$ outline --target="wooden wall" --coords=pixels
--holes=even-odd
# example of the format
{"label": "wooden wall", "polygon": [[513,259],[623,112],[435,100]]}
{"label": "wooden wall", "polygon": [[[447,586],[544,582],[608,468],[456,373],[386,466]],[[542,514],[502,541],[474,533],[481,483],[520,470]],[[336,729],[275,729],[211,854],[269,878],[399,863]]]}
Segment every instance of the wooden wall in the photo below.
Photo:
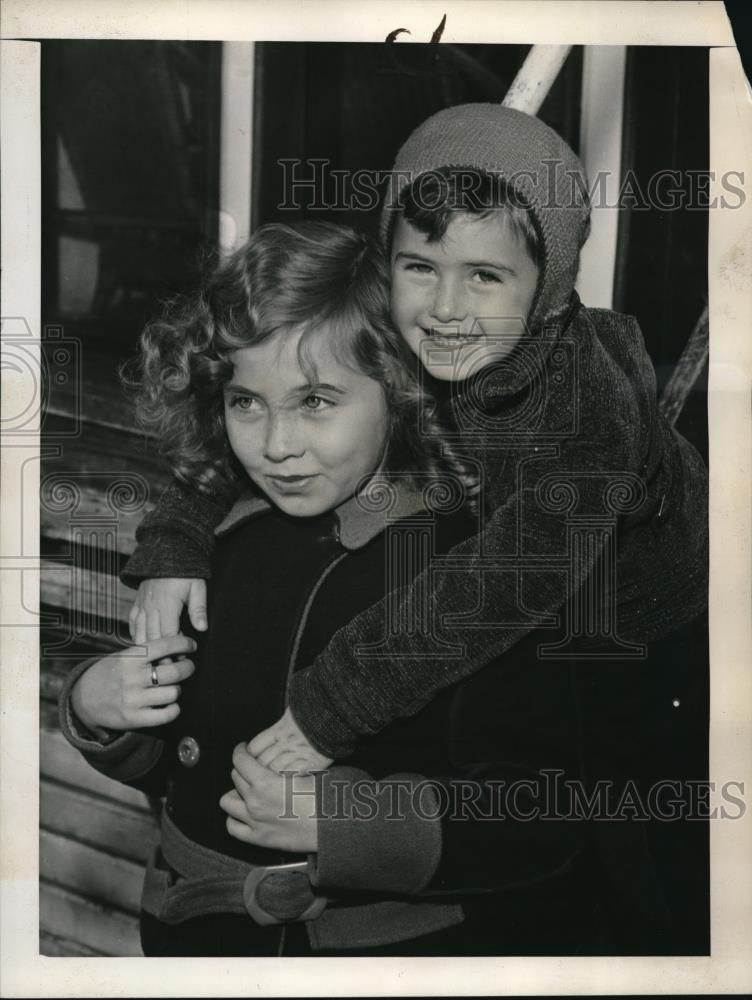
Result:
{"label": "wooden wall", "polygon": [[[133,548],[135,527],[166,479],[133,427],[133,420],[119,393],[113,373],[89,365],[77,390],[84,417],[76,417],[73,397],[57,401],[45,424],[45,446],[57,452],[42,460],[41,517],[43,569],[40,595],[45,624],[41,636],[40,747],[40,952],[45,955],[90,955],[131,956],[140,954],[137,916],[145,862],[158,836],[155,817],[146,796],[97,774],[61,736],[57,718],[57,698],[65,673],[83,658],[127,645],[127,614],[133,594],[117,582],[117,568]],[[105,409],[97,399],[107,393],[112,401]]]}
{"label": "wooden wall", "polygon": [[205,252],[217,243],[221,43],[141,40],[119,41],[54,39],[42,42],[42,316],[44,333],[46,413],[42,429],[41,550],[43,560],[40,731],[41,740],[40,947],[42,954],[139,955],[137,918],[144,862],[156,838],[156,823],[146,798],[97,775],[62,738],[57,725],[56,700],[63,677],[80,659],[128,645],[126,620],[133,594],[117,584],[117,573],[134,544],[135,527],[167,481],[160,464],[144,442],[118,380],[117,366],[135,353],[142,324],[159,314],[161,300],[195,287]]}

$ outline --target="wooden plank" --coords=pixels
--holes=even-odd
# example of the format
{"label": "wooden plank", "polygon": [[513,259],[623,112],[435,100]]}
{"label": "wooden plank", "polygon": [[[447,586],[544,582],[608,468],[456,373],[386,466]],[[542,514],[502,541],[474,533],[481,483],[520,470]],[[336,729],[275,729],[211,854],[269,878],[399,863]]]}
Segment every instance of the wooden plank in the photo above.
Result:
{"label": "wooden plank", "polygon": [[88,898],[127,912],[138,914],[143,881],[144,865],[105,853],[97,849],[43,829],[40,833],[40,877],[72,890]]}
{"label": "wooden plank", "polygon": [[135,593],[123,585],[114,574],[117,568],[113,553],[105,554],[91,549],[87,556],[90,560],[90,566],[65,566],[50,560],[41,559],[40,591],[42,603],[55,608],[64,608],[75,612],[78,627],[88,632],[112,629],[114,621],[127,622]]}
{"label": "wooden plank", "polygon": [[40,929],[42,933],[68,939],[106,956],[135,957],[142,956],[137,917],[96,903],[59,886],[40,880]]}
{"label": "wooden plank", "polygon": [[72,418],[49,416],[45,419],[46,447],[42,452],[43,473],[87,472],[92,474],[133,472],[143,477],[152,489],[151,500],[155,499],[159,490],[170,480],[170,473],[154,444],[146,441],[135,426],[133,419],[124,427],[111,427],[100,423],[81,423]]}
{"label": "wooden plank", "polygon": [[101,953],[82,944],[69,939],[42,932],[39,939],[39,954],[47,957],[102,957]]}
{"label": "wooden plank", "polygon": [[[118,359],[98,354],[87,354],[86,363],[75,365],[76,359],[69,365],[68,378],[63,382],[52,385],[45,409],[45,431],[50,417],[66,418],[89,422],[115,429],[133,432],[135,427],[134,407],[123,391],[117,375]],[[49,355],[56,343],[49,338],[45,343],[45,354]],[[96,336],[95,331],[86,331],[89,336]]]}
{"label": "wooden plank", "polygon": [[40,767],[42,776],[64,784],[85,790],[94,795],[99,795],[142,811],[151,814],[147,798],[142,792],[119,783],[100,774],[87,764],[83,758],[64,738],[61,733],[42,728],[40,736]]}
{"label": "wooden plank", "polygon": [[41,536],[68,542],[74,529],[94,530],[99,525],[115,524],[118,551],[130,553],[135,545],[135,529],[145,513],[152,509],[172,477],[164,461],[136,429],[132,418],[125,428],[112,428],[99,423],[80,423],[63,417],[47,416],[46,425],[49,450],[42,453],[42,476],[40,486]]}
{"label": "wooden plank", "polygon": [[[79,636],[73,644],[65,645],[61,658],[70,663],[69,653],[74,654],[78,662],[93,655],[103,655],[116,648],[116,642],[100,636]],[[47,659],[52,659],[58,656],[58,650],[64,648],[59,645],[69,638],[69,631],[65,625],[51,626],[42,628],[42,644],[43,656]],[[43,613],[46,608],[42,607]]]}
{"label": "wooden plank", "polygon": [[104,799],[82,790],[62,785],[43,779],[40,788],[40,823],[42,828],[58,835],[74,839],[91,847],[98,848],[144,866],[160,836],[156,819],[141,808],[134,808],[109,799]]}
{"label": "wooden plank", "polygon": [[[98,487],[91,476],[88,480],[82,476],[78,481],[68,480],[77,491],[74,513],[70,508],[54,509],[52,502],[43,498],[40,509],[41,535],[70,543],[82,534],[85,538],[87,532],[94,536],[97,531],[102,531],[105,524],[111,522],[111,533],[115,540],[114,546],[118,552],[129,555],[136,547],[135,532],[142,518],[156,505],[152,502],[146,502],[134,512],[113,510],[113,503],[108,498],[106,481],[102,480]],[[62,484],[63,480],[50,479],[47,484],[52,489]],[[110,483],[117,487],[118,480],[114,475]],[[129,485],[126,479],[120,480],[125,489]]]}

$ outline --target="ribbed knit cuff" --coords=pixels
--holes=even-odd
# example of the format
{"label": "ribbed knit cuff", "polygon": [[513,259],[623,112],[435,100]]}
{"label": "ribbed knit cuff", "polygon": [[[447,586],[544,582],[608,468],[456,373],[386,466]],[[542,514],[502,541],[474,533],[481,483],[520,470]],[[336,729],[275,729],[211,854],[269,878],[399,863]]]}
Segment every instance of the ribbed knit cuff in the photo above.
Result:
{"label": "ribbed knit cuff", "polygon": [[214,530],[228,511],[229,500],[202,493],[174,480],[161,496],[157,507],[145,516],[136,532],[137,548],[121,574],[121,580],[127,586],[136,588],[143,579],[168,578],[208,578],[214,543]]}
{"label": "ribbed knit cuff", "polygon": [[441,823],[438,817],[438,797],[428,780],[416,774],[396,774],[378,782],[364,771],[354,768],[338,767],[319,775],[317,802],[318,853],[309,862],[312,885],[320,891],[360,890],[405,895],[418,894],[430,881],[439,864],[442,846]]}
{"label": "ribbed knit cuff", "polygon": [[299,727],[313,747],[326,756],[333,759],[341,759],[350,755],[358,743],[358,734],[344,721],[345,713],[340,714],[332,702],[328,691],[314,666],[293,675],[288,688],[288,701],[289,707]]}
{"label": "ribbed knit cuff", "polygon": [[132,589],[137,589],[143,580],[172,578],[185,579],[207,579],[211,577],[209,557],[200,552],[197,546],[181,536],[174,545],[168,545],[166,536],[154,532],[154,538],[146,537],[127,561],[120,575],[121,583]]}

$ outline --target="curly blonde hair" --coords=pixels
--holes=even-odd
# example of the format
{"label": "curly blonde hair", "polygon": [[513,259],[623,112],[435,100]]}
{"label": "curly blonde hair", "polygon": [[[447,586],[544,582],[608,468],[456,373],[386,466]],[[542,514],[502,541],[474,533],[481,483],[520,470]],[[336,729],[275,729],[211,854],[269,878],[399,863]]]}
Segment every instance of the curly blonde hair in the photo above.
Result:
{"label": "curly blonde hair", "polygon": [[162,317],[148,325],[141,336],[140,357],[123,371],[123,379],[134,395],[139,423],[154,436],[175,477],[204,492],[234,494],[249,481],[229,446],[225,429],[223,387],[233,375],[232,352],[259,344],[283,332],[304,329],[298,349],[304,371],[313,366],[305,345],[309,339],[324,331],[338,360],[379,383],[384,391],[390,422],[383,473],[421,477],[453,473],[470,494],[476,490],[474,475],[446,443],[434,400],[421,389],[416,359],[392,324],[389,312],[389,271],[381,248],[369,237],[350,228],[321,222],[307,222],[294,225],[271,224],[259,228],[244,246],[212,269],[197,294],[168,301]]}

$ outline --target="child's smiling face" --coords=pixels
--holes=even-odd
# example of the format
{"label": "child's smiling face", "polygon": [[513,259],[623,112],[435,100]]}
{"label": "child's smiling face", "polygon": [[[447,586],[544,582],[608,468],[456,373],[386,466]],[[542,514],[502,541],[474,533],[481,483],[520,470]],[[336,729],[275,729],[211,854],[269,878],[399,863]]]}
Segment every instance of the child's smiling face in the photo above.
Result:
{"label": "child's smiling face", "polygon": [[459,212],[451,221],[441,241],[432,242],[402,217],[397,220],[391,251],[392,297],[392,316],[404,339],[432,376],[449,382],[464,379],[511,352],[521,338],[535,295],[539,271],[505,212],[497,211],[484,217]]}
{"label": "child's smiling face", "polygon": [[226,429],[231,448],[253,482],[278,507],[292,516],[314,516],[333,509],[353,495],[361,479],[377,470],[387,445],[388,423],[387,404],[380,383],[342,364],[332,353],[323,334],[309,337],[305,350],[316,371],[315,381],[302,369],[297,351],[302,332],[279,334],[258,345],[238,349],[232,356],[234,370],[231,383],[224,387]]}

